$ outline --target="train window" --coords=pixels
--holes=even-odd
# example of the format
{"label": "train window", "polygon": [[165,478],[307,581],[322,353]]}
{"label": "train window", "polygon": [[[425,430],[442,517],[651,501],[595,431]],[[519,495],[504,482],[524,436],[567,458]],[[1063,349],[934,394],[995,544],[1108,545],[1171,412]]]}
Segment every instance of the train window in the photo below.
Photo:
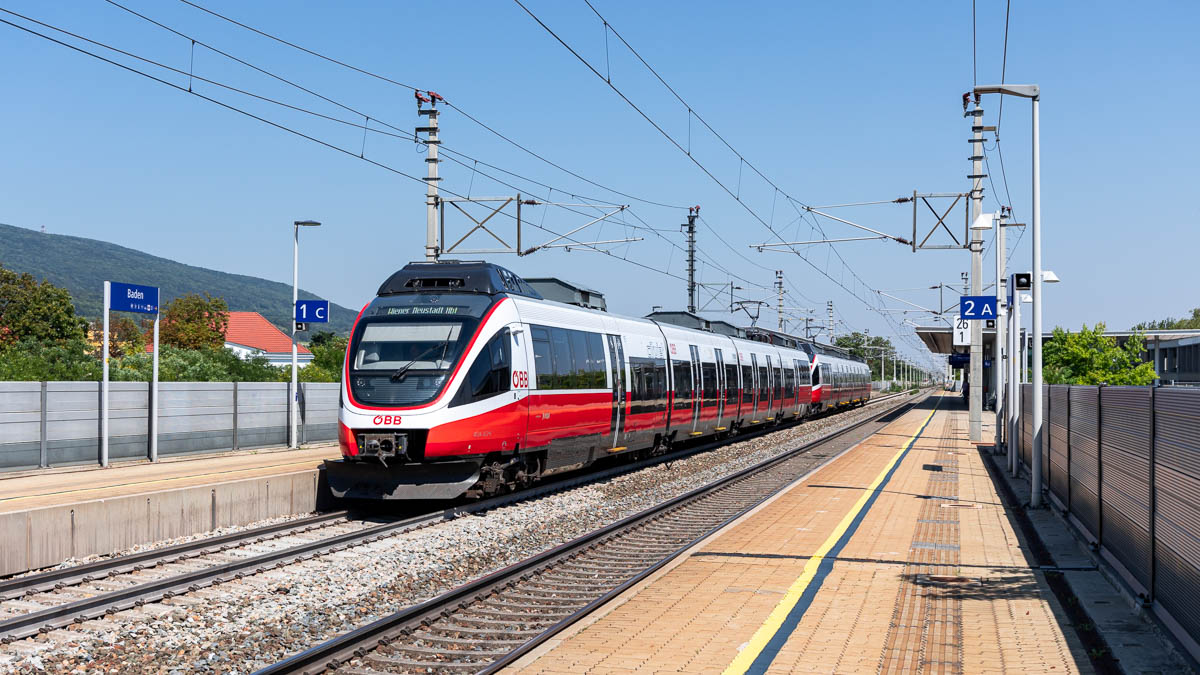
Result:
{"label": "train window", "polygon": [[555,380],[552,351],[549,332],[547,328],[539,326],[532,326],[531,333],[535,360],[534,365],[537,378],[537,389],[553,389]]}
{"label": "train window", "polygon": [[780,362],[780,367],[775,369],[773,374],[774,398],[777,402],[782,397],[784,384],[783,370]]}
{"label": "train window", "polygon": [[675,398],[674,409],[689,409],[692,405],[691,401],[692,395],[692,383],[691,364],[687,361],[672,360],[672,364],[675,388],[674,387]]}
{"label": "train window", "polygon": [[467,372],[466,378],[451,403],[451,407],[486,399],[509,390],[511,379],[511,340],[508,328],[502,330],[485,345]]}
{"label": "train window", "polygon": [[769,383],[768,382],[768,370],[766,365],[758,366],[758,380],[759,400],[765,405],[768,398]]}
{"label": "train window", "polygon": [[571,389],[582,389],[591,388],[593,379],[590,366],[586,333],[569,329],[568,333],[572,354],[572,372],[569,378]]}
{"label": "train window", "polygon": [[589,365],[589,369],[591,373],[591,382],[588,386],[592,388],[608,388],[607,379],[604,340],[600,334],[594,333],[586,333]]}
{"label": "train window", "polygon": [[783,375],[783,394],[784,398],[793,398],[795,395],[794,380],[795,376],[794,369],[784,367],[781,371]]}
{"label": "train window", "polygon": [[738,383],[738,366],[733,364],[725,364],[725,386],[726,384],[725,398],[727,405],[732,406],[736,405],[739,386]]}
{"label": "train window", "polygon": [[716,363],[702,362],[701,367],[703,382],[703,392],[702,397],[706,404],[715,405],[719,398]]}
{"label": "train window", "polygon": [[630,414],[636,414],[665,411],[665,389],[666,369],[662,362],[647,358],[630,356],[629,360],[632,377],[631,395],[633,402],[630,408]]}
{"label": "train window", "polygon": [[560,328],[550,328],[551,344],[554,361],[554,370],[553,389],[572,389],[572,379],[573,363],[571,352],[569,335],[567,330]]}
{"label": "train window", "polygon": [[742,380],[741,384],[743,395],[743,402],[748,403],[752,403],[754,399],[754,383],[753,374],[754,370],[752,365],[742,365]]}

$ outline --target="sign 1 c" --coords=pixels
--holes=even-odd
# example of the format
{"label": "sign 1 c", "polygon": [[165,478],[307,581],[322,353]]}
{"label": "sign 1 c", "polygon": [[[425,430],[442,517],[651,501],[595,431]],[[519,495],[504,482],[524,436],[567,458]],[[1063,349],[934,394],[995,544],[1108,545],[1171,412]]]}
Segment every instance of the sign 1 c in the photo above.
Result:
{"label": "sign 1 c", "polygon": [[993,296],[960,296],[960,314],[962,319],[971,320],[985,320],[997,318],[997,299]]}
{"label": "sign 1 c", "polygon": [[329,314],[329,302],[324,300],[297,300],[295,304],[294,320],[297,322],[308,323],[327,323]]}
{"label": "sign 1 c", "polygon": [[159,289],[155,287],[137,285],[118,282],[110,282],[110,310],[115,311],[122,311],[155,314],[159,312]]}

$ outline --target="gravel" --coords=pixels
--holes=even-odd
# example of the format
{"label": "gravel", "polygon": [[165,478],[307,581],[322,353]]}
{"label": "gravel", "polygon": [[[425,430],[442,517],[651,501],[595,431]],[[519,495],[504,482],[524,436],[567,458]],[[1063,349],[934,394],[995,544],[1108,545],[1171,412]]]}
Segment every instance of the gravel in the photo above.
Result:
{"label": "gravel", "polygon": [[478,514],[465,515],[438,524],[113,615],[0,647],[0,671],[23,673],[193,673],[248,673],[320,642],[523,559],[802,444],[835,428],[843,427],[909,399],[905,397],[810,422],[639,471]]}

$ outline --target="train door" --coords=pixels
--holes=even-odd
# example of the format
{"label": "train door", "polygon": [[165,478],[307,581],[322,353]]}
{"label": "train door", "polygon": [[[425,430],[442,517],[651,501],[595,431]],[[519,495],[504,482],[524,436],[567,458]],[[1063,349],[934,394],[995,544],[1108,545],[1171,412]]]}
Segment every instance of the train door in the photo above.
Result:
{"label": "train door", "polygon": [[625,428],[627,409],[625,360],[622,337],[618,335],[607,335],[608,355],[612,393],[612,401],[610,423],[610,433],[612,437],[612,443],[610,447],[615,448],[621,445]]}
{"label": "train door", "polygon": [[727,386],[725,380],[727,376],[724,363],[722,350],[718,348],[714,350],[715,355],[718,398],[717,403],[717,412],[715,425],[720,429],[727,426],[724,419],[725,415]]}
{"label": "train door", "polygon": [[775,416],[774,412],[775,394],[774,381],[776,375],[771,356],[768,353],[765,358],[767,378],[766,379],[766,407],[764,413],[765,417],[770,421],[774,421]]}
{"label": "train door", "polygon": [[691,361],[692,385],[692,435],[696,435],[700,423],[701,413],[701,408],[703,404],[703,380],[698,346],[694,345],[689,345],[689,353]]}
{"label": "train door", "polygon": [[752,396],[751,407],[749,412],[753,423],[757,423],[761,421],[758,417],[760,394],[759,380],[760,376],[757,355],[752,353],[751,356],[752,390]]}

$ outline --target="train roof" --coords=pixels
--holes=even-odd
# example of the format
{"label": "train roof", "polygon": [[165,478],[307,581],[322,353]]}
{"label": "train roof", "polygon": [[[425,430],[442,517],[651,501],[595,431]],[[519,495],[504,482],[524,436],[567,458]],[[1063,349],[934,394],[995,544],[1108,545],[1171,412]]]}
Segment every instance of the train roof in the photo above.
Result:
{"label": "train roof", "polygon": [[543,296],[534,288],[518,275],[498,265],[481,261],[465,261],[444,260],[435,262],[410,262],[383,282],[376,295],[383,296],[423,292],[463,292],[493,295],[505,293],[541,300]]}

